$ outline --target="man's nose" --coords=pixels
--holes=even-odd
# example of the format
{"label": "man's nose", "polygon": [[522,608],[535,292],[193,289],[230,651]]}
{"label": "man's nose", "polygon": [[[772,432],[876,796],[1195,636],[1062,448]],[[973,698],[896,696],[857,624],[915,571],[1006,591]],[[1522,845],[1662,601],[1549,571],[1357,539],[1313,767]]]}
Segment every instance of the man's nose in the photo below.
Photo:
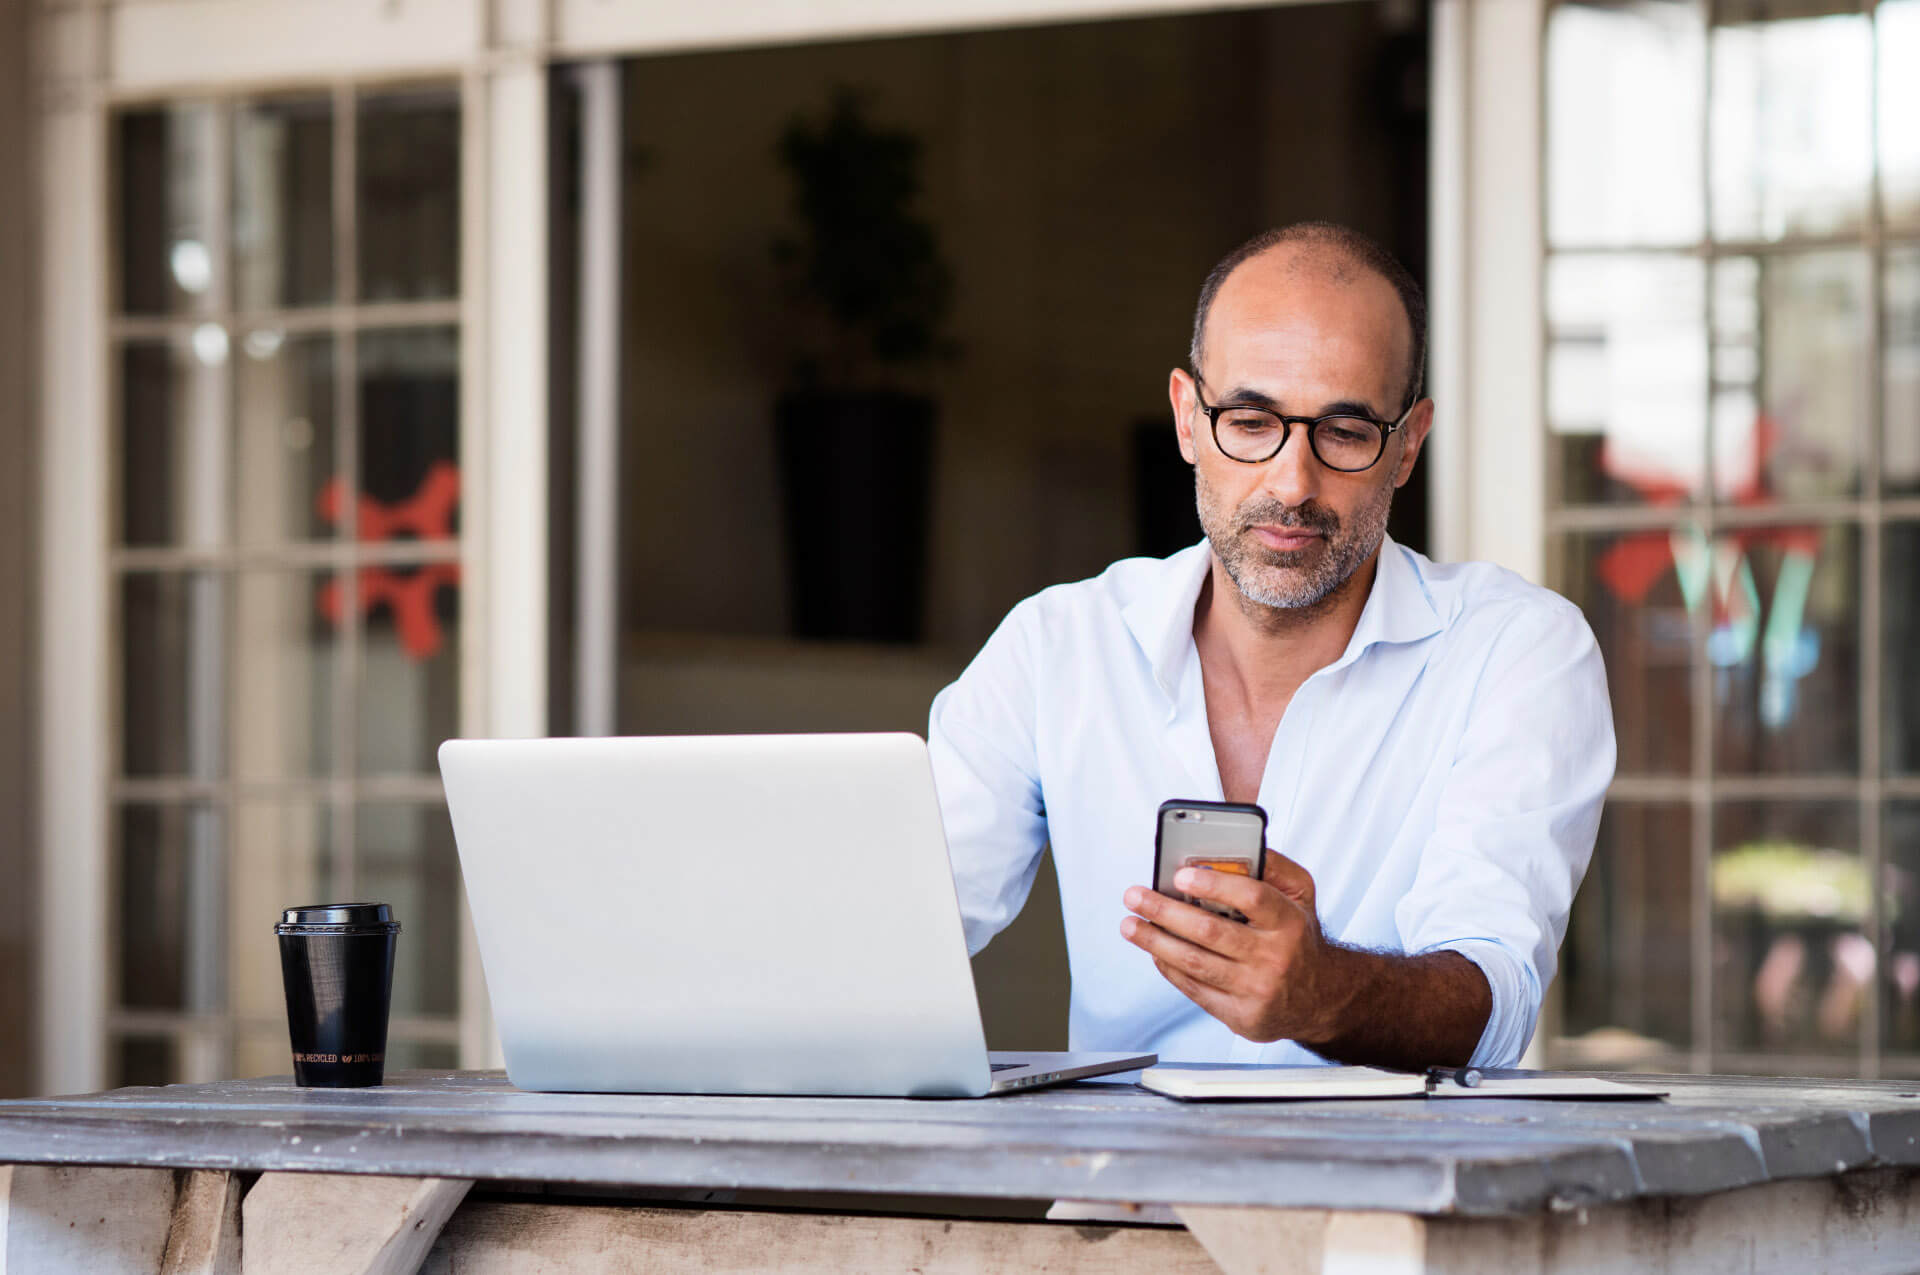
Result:
{"label": "man's nose", "polygon": [[1310,448],[1307,429],[1296,426],[1288,431],[1288,435],[1280,451],[1262,465],[1260,484],[1265,494],[1290,508],[1297,507],[1316,497],[1321,476],[1320,467]]}

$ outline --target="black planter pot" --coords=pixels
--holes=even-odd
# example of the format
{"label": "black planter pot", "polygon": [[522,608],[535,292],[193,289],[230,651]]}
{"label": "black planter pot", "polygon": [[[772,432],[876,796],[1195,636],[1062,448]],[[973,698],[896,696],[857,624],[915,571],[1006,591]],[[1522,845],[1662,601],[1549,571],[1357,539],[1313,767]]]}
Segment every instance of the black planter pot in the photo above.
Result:
{"label": "black planter pot", "polygon": [[921,637],[932,445],[936,403],[924,396],[880,392],[856,394],[791,394],[776,403],[776,439],[784,512],[793,633],[804,638],[913,643]]}

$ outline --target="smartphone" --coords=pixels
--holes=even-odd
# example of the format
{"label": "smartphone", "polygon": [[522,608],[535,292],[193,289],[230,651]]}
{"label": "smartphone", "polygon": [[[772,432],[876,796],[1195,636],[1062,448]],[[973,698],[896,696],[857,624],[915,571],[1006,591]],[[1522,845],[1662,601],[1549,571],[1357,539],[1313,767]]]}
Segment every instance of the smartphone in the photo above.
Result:
{"label": "smartphone", "polygon": [[1266,841],[1267,813],[1258,804],[1176,799],[1163,802],[1158,811],[1155,845],[1154,887],[1157,892],[1239,921],[1247,919],[1237,910],[1211,901],[1191,898],[1173,887],[1173,877],[1182,867],[1194,866],[1261,879]]}

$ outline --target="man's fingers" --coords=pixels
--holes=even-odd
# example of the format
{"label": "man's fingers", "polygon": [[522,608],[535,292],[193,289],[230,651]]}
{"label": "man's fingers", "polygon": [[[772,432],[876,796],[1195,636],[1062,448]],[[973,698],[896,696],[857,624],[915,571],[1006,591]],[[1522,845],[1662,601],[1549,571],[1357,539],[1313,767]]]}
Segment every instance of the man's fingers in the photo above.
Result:
{"label": "man's fingers", "polygon": [[1284,912],[1289,906],[1270,885],[1244,876],[1210,869],[1193,867],[1181,869],[1174,880],[1182,891],[1195,898],[1201,898],[1237,909],[1258,929],[1276,929],[1282,924]]}
{"label": "man's fingers", "polygon": [[1179,970],[1195,980],[1219,988],[1231,986],[1239,967],[1233,962],[1191,942],[1173,935],[1155,925],[1134,916],[1122,921],[1122,936],[1153,956],[1157,964],[1163,964]]}
{"label": "man's fingers", "polygon": [[1315,886],[1311,874],[1299,864],[1269,848],[1265,853],[1262,881],[1266,884],[1271,885],[1310,913],[1315,913]]}
{"label": "man's fingers", "polygon": [[1160,973],[1178,990],[1201,1008],[1222,1022],[1228,1022],[1238,1007],[1229,994],[1217,988],[1194,979],[1163,961],[1156,959],[1155,964]]}
{"label": "man's fingers", "polygon": [[1251,938],[1245,926],[1202,908],[1135,886],[1126,896],[1125,901],[1132,910],[1169,933],[1209,950],[1232,957],[1242,956],[1248,951]]}

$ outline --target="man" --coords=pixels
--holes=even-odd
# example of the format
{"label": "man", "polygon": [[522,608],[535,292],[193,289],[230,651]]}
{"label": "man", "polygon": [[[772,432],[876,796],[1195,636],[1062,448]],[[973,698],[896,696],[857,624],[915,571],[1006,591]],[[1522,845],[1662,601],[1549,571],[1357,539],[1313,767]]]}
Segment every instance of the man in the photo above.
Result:
{"label": "man", "polygon": [[[1157,1050],[1165,1059],[1287,1063],[1330,1061],[1404,1067],[1515,1064],[1531,1036],[1614,768],[1614,743],[1601,659],[1584,617],[1567,601],[1489,564],[1436,565],[1385,537],[1392,492],[1409,479],[1432,423],[1433,403],[1421,396],[1426,320],[1418,286],[1392,257],[1356,231],[1312,222],[1261,235],[1223,260],[1204,283],[1188,369],[1171,371],[1169,390],[1178,445],[1193,469],[1204,542],[1164,560],[1126,559],[1092,580],[1048,589],[1016,606],[963,675],[934,701],[928,738],[970,945],[976,952],[1018,912],[1049,841],[1060,880],[1072,981],[1071,1048]],[[1156,807],[1174,797],[1258,802],[1270,817],[1263,881],[1187,868],[1177,887],[1244,912],[1243,924],[1149,890]]]}

